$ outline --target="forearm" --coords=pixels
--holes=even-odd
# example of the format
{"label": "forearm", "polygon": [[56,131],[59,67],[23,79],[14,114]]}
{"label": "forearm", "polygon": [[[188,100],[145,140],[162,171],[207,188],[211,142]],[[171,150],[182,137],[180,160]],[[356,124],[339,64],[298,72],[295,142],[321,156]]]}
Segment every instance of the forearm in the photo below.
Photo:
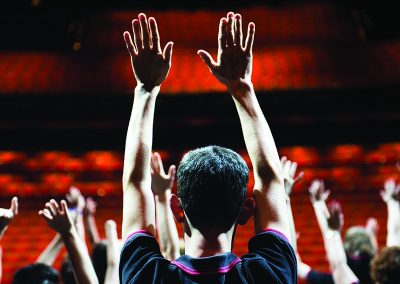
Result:
{"label": "forearm", "polygon": [[349,267],[347,263],[347,258],[345,252],[340,234],[340,232],[334,230],[328,229],[326,233],[323,235],[324,239],[325,248],[327,256],[328,262],[329,262],[335,284],[349,284],[358,282],[357,278],[353,272]]}
{"label": "forearm", "polygon": [[60,251],[63,246],[63,242],[61,236],[57,233],[55,236],[48,245],[42,252],[39,256],[36,261],[36,263],[43,263],[52,266]]}
{"label": "forearm", "polygon": [[100,238],[96,223],[94,215],[90,214],[88,214],[85,220],[86,225],[85,228],[86,229],[89,241],[92,246],[100,242]]}
{"label": "forearm", "polygon": [[161,245],[161,249],[164,257],[171,261],[176,259],[180,256],[179,247],[179,238],[178,233],[172,212],[168,204],[169,196],[172,191],[168,190],[163,193],[155,196],[157,217],[156,219],[157,225],[157,229],[159,238]]}
{"label": "forearm", "polygon": [[321,201],[316,201],[312,204],[313,206],[317,221],[320,228],[321,233],[324,237],[329,230],[327,219],[327,216],[329,216],[329,212],[327,207],[325,201],[319,200]]}
{"label": "forearm", "polygon": [[294,219],[291,206],[290,197],[288,196],[286,196],[286,204],[288,219],[290,230],[291,241],[294,251],[297,251],[297,239],[295,226]]}
{"label": "forearm", "polygon": [[99,283],[89,255],[85,245],[73,226],[70,231],[66,233],[62,234],[62,239],[64,243],[71,261],[74,270],[74,274],[78,284],[87,284]]}
{"label": "forearm", "polygon": [[400,246],[400,209],[399,202],[395,200],[389,200],[387,203],[388,214],[387,227],[387,246]]}
{"label": "forearm", "polygon": [[106,226],[107,249],[107,268],[105,276],[105,280],[104,283],[107,284],[119,283],[119,276],[118,272],[120,253],[120,247],[117,233],[115,223],[116,222],[110,221],[107,222],[112,222],[113,225]]}
{"label": "forearm", "polygon": [[[159,91],[159,87],[155,87],[151,93],[140,86],[135,87],[135,97],[127,133],[124,162],[123,183],[124,197],[123,220],[122,230],[124,239],[131,231],[144,229],[154,233],[155,213],[155,209],[153,197],[151,190],[150,162],[152,145],[152,132],[153,128],[154,112],[156,97]],[[135,203],[135,208],[131,205]]]}
{"label": "forearm", "polygon": [[246,85],[238,89],[231,91],[235,98],[235,103],[239,116],[242,127],[242,131],[248,152],[253,165],[255,183],[254,190],[254,196],[256,201],[255,222],[255,229],[257,233],[268,227],[275,227],[283,232],[289,237],[289,227],[287,217],[282,169],[276,146],[272,134],[258,102],[252,85]]}

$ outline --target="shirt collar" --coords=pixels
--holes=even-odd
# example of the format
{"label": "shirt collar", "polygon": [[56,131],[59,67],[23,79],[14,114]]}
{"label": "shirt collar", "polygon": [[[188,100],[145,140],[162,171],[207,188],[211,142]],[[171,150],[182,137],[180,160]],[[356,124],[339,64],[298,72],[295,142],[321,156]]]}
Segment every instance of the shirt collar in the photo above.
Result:
{"label": "shirt collar", "polygon": [[190,275],[198,275],[217,274],[221,274],[229,272],[233,267],[242,260],[233,253],[224,253],[217,255],[208,257],[194,258],[187,255],[183,255],[171,263]]}

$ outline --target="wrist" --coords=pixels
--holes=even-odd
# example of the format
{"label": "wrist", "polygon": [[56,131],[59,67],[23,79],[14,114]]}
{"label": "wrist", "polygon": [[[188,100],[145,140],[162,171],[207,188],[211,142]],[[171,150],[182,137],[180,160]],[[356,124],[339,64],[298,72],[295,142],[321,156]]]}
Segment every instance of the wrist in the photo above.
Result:
{"label": "wrist", "polygon": [[229,82],[228,87],[229,92],[233,95],[239,95],[245,93],[251,92],[254,88],[252,83],[251,81],[243,80],[239,80],[241,81],[237,81]]}
{"label": "wrist", "polygon": [[166,203],[168,200],[168,196],[170,195],[171,191],[172,190],[168,189],[155,195],[155,197],[156,201],[157,201],[161,203]]}
{"label": "wrist", "polygon": [[160,86],[148,86],[143,83],[139,82],[138,82],[136,87],[135,88],[135,94],[145,94],[156,95],[158,94],[160,90]]}

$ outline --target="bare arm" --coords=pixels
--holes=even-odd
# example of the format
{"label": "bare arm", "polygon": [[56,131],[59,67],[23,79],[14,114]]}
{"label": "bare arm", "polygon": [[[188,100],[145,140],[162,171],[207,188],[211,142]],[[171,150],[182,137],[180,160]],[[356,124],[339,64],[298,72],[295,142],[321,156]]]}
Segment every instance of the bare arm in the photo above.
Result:
{"label": "bare arm", "polygon": [[[18,213],[18,199],[17,197],[13,197],[11,201],[11,205],[9,209],[0,208],[0,240],[1,240],[8,226],[13,219]],[[0,282],[1,284],[2,276],[2,255],[3,251],[0,245]]]}
{"label": "bare arm", "polygon": [[169,201],[175,178],[176,166],[171,165],[167,175],[165,173],[162,161],[160,155],[157,153],[153,153],[151,160],[152,184],[152,189],[155,196],[157,218],[156,216],[157,230],[161,245],[161,250],[164,257],[169,260],[174,260],[180,256],[179,245],[179,238],[178,233],[172,212],[169,206]]}
{"label": "bare arm", "polygon": [[384,187],[384,191],[381,192],[381,196],[387,206],[388,215],[387,226],[387,247],[394,246],[400,246],[400,207],[399,203],[400,199],[400,186],[395,184],[394,180],[390,179],[385,182]]}
{"label": "bare arm", "polygon": [[134,19],[132,23],[133,27],[134,43],[129,32],[124,32],[124,38],[131,57],[132,66],[137,83],[132,111],[127,133],[124,162],[123,177],[123,213],[122,234],[123,240],[132,232],[140,230],[146,230],[155,235],[155,208],[153,196],[151,189],[150,160],[152,145],[152,139],[154,112],[156,98],[159,92],[161,84],[167,76],[171,65],[172,45],[171,41],[164,47],[164,54],[161,50],[157,25],[154,18],[149,18],[149,22],[144,14],[140,14],[138,19]]}
{"label": "bare arm", "polygon": [[283,171],[285,191],[286,195],[286,202],[288,214],[290,230],[291,239],[292,241],[292,245],[295,251],[297,251],[297,241],[295,225],[292,211],[291,207],[290,196],[294,186],[303,176],[303,172],[300,172],[296,177],[297,164],[296,162],[292,162],[285,157],[281,157],[281,162]]}
{"label": "bare arm", "polygon": [[327,257],[335,284],[345,284],[358,283],[358,279],[349,267],[347,263],[347,259],[340,232],[343,226],[344,220],[340,204],[337,202],[332,202],[329,207],[326,205],[325,201],[328,197],[330,191],[326,191],[323,182],[319,180],[314,180],[310,188],[311,198],[324,241],[325,248]]}
{"label": "bare arm", "polygon": [[65,201],[61,201],[61,207],[54,199],[49,201],[43,210],[39,211],[39,213],[52,229],[56,231],[60,234],[68,252],[74,271],[74,273],[77,283],[83,284],[88,283],[88,284],[99,283],[85,244],[78,234],[77,231],[69,214],[67,205]]}
{"label": "bare arm", "polygon": [[36,263],[43,263],[52,266],[59,253],[63,246],[63,242],[61,236],[57,233],[51,241],[38,257],[36,261]]}
{"label": "bare arm", "polygon": [[119,283],[119,276],[118,272],[119,264],[120,252],[121,254],[120,248],[115,221],[111,220],[105,221],[105,230],[107,241],[107,268],[105,276],[104,284],[110,284]]}
{"label": "bare arm", "polygon": [[375,256],[377,254],[379,250],[379,246],[377,238],[377,234],[379,227],[378,222],[376,218],[368,218],[365,228],[370,239],[373,247],[374,252]]}
{"label": "bare arm", "polygon": [[84,211],[85,227],[86,232],[88,236],[89,241],[92,246],[100,242],[100,238],[96,223],[95,217],[97,204],[96,203],[91,197],[87,197],[89,198],[86,198],[86,203]]}
{"label": "bare arm", "polygon": [[251,79],[252,67],[252,47],[254,39],[255,27],[254,23],[249,24],[245,44],[243,40],[241,15],[230,12],[227,17],[220,20],[218,55],[216,63],[212,58],[210,54],[203,50],[199,50],[198,53],[218,80],[227,87],[233,98],[238,112],[247,149],[253,165],[255,182],[254,191],[254,196],[256,203],[255,216],[254,220],[256,233],[260,232],[266,228],[272,228],[280,231],[290,238],[290,232],[288,223],[281,164],[272,134],[256,97]]}

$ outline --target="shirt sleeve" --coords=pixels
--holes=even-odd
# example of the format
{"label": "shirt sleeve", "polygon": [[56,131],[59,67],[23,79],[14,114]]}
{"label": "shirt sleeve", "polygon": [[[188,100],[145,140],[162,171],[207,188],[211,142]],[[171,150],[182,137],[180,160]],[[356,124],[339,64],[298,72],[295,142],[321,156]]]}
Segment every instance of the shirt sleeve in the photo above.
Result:
{"label": "shirt sleeve", "polygon": [[248,245],[249,249],[249,253],[241,259],[243,260],[250,259],[260,263],[271,274],[271,278],[276,280],[280,283],[297,283],[297,263],[295,253],[291,245],[286,237],[278,231],[270,230],[266,230],[251,238]]}
{"label": "shirt sleeve", "polygon": [[308,274],[306,278],[308,284],[334,284],[333,277],[331,273],[325,273],[317,271],[312,269]]}
{"label": "shirt sleeve", "polygon": [[122,249],[121,253],[119,271],[120,279],[121,283],[154,283],[159,281],[164,270],[168,267],[169,263],[161,254],[159,245],[154,237],[149,233],[144,231],[140,231],[130,235],[127,239]]}

